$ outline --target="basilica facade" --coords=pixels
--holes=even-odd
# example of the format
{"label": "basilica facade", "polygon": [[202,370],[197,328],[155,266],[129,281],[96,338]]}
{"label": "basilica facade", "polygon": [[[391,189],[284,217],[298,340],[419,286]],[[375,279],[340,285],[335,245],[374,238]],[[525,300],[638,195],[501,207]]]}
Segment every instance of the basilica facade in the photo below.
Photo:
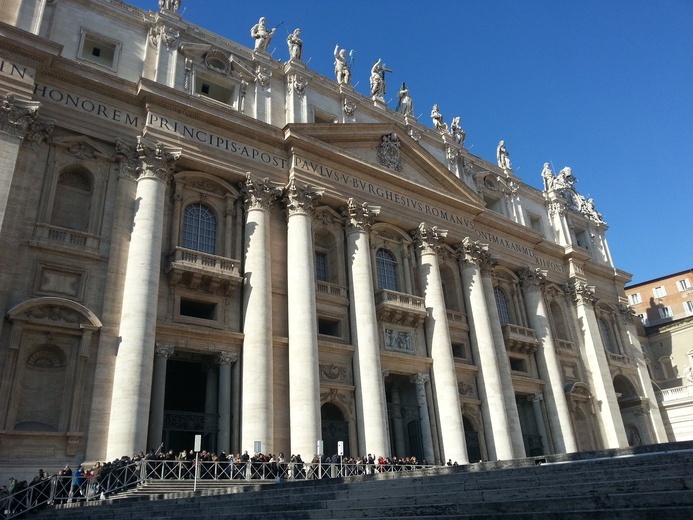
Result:
{"label": "basilica facade", "polygon": [[[534,189],[515,175],[502,141],[494,163],[469,153],[458,120],[449,126],[437,115],[431,124],[413,118],[407,92],[400,92],[401,111],[385,105],[375,64],[370,98],[354,91],[344,54],[335,48],[336,80],[311,71],[301,59],[299,33],[289,43],[292,58],[284,63],[270,57],[262,40],[252,49],[185,22],[177,2],[159,1],[159,11],[144,12],[118,0],[6,1],[0,3],[0,260],[0,305],[4,314],[0,336],[0,460],[3,467],[20,464],[48,466],[111,459],[162,445],[172,449],[192,448],[194,436],[201,435],[204,450],[312,455],[318,451],[417,457],[430,463],[497,460],[667,441],[624,287],[630,276],[614,267],[605,236],[607,226],[591,200],[576,192],[572,170],[542,171],[544,190]],[[262,20],[251,32],[256,40],[271,37]]]}

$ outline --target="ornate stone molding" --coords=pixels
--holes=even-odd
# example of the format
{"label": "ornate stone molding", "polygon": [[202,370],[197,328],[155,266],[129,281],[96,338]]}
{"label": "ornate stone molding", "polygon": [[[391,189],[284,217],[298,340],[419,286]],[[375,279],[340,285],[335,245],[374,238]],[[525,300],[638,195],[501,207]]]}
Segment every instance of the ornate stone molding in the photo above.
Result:
{"label": "ornate stone molding", "polygon": [[290,92],[295,92],[298,97],[304,97],[305,93],[308,82],[305,78],[297,74],[293,74],[288,77],[288,88]]}
{"label": "ornate stone molding", "polygon": [[418,373],[410,376],[409,381],[417,385],[424,384],[428,382],[430,382],[430,375],[428,374]]}
{"label": "ornate stone molding", "polygon": [[238,354],[229,352],[219,352],[217,363],[220,365],[231,365],[235,364],[238,360]]}
{"label": "ornate stone molding", "polygon": [[159,41],[163,41],[169,51],[175,48],[180,34],[178,31],[159,22],[150,26],[149,35],[149,42],[152,47],[158,48],[159,44]]}
{"label": "ornate stone molding", "polygon": [[175,349],[174,345],[162,344],[155,344],[155,356],[159,357],[168,358],[174,353]]}
{"label": "ornate stone molding", "polygon": [[587,285],[586,283],[579,280],[574,279],[566,284],[566,288],[570,293],[574,301],[580,304],[593,306],[597,300],[594,296],[596,287]]}
{"label": "ornate stone molding", "polygon": [[18,100],[12,93],[7,93],[5,97],[0,104],[0,132],[23,139],[24,145],[29,147],[35,150],[37,144],[43,140],[48,138],[52,132],[54,124],[53,122],[44,122],[38,121],[38,111],[40,106],[40,102]]}
{"label": "ornate stone molding", "polygon": [[617,305],[617,309],[625,321],[630,324],[634,323],[636,314],[635,310],[629,305],[619,302]]}
{"label": "ornate stone molding", "polygon": [[289,217],[296,214],[300,214],[311,215],[318,200],[322,197],[324,190],[318,189],[313,189],[310,185],[300,186],[296,183],[295,178],[292,177],[284,191],[284,195],[283,200]]}
{"label": "ornate stone molding", "polygon": [[347,202],[347,206],[341,209],[342,216],[344,217],[347,228],[352,228],[368,232],[373,223],[374,218],[380,214],[380,206],[370,206],[365,202],[359,206],[354,202],[353,198],[349,198]]}
{"label": "ornate stone molding", "polygon": [[403,164],[401,154],[401,141],[395,133],[391,133],[382,136],[380,145],[376,149],[376,154],[379,164],[396,171],[401,171],[403,168]]}
{"label": "ornate stone molding", "polygon": [[469,237],[465,237],[461,243],[456,248],[463,262],[472,263],[478,265],[483,275],[488,275],[492,273],[493,269],[497,264],[497,260],[493,258],[489,250],[489,246],[480,242],[471,240]]}
{"label": "ornate stone molding", "polygon": [[544,400],[544,397],[542,393],[538,393],[534,394],[531,394],[527,396],[527,400],[530,402],[535,402],[539,403]]}
{"label": "ornate stone molding", "polygon": [[180,157],[181,149],[171,149],[167,151],[162,143],[157,143],[153,147],[141,137],[138,137],[137,145],[133,147],[120,140],[116,140],[116,158],[121,164],[121,176],[133,179],[148,177],[156,178],[164,182],[168,182],[172,175],[175,163]]}
{"label": "ornate stone molding", "polygon": [[319,366],[320,378],[326,380],[347,383],[349,382],[348,374],[348,370],[345,366],[339,365],[335,365],[334,363],[329,365],[325,364],[320,364]]}
{"label": "ornate stone molding", "polygon": [[427,227],[423,221],[417,229],[411,231],[410,234],[414,239],[423,253],[428,253],[439,254],[443,240],[447,235],[447,230],[440,230],[437,226]]}
{"label": "ornate stone molding", "polygon": [[547,272],[538,268],[533,268],[526,267],[517,272],[523,290],[528,292],[543,291],[546,281]]}
{"label": "ornate stone molding", "polygon": [[269,179],[265,178],[260,182],[252,180],[250,173],[247,173],[245,182],[239,184],[246,208],[246,210],[259,209],[269,211],[275,200],[281,195],[282,189],[271,186]]}
{"label": "ornate stone molding", "polygon": [[459,395],[464,396],[474,397],[475,395],[475,390],[473,385],[468,384],[464,382],[459,382],[458,385],[458,391]]}
{"label": "ornate stone molding", "polygon": [[349,98],[344,98],[343,103],[343,109],[346,116],[350,118],[354,118],[355,116],[356,104],[348,99]]}
{"label": "ornate stone molding", "polygon": [[255,79],[260,84],[263,89],[269,87],[271,78],[273,73],[266,67],[258,66]]}

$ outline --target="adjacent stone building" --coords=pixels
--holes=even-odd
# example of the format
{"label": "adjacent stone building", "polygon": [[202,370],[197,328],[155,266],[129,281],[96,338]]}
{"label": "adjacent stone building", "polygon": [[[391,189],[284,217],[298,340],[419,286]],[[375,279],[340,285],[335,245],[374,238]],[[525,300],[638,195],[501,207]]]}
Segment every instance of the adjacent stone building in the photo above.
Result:
{"label": "adjacent stone building", "polygon": [[640,339],[643,346],[663,421],[670,441],[693,440],[693,268],[640,283],[629,285],[626,289],[630,304],[640,319],[639,327]]}
{"label": "adjacent stone building", "polygon": [[543,168],[544,191],[532,188],[514,174],[503,142],[494,164],[468,152],[458,117],[449,128],[440,115],[434,128],[412,117],[410,95],[400,91],[401,111],[389,108],[377,91],[370,99],[353,90],[344,55],[335,49],[340,82],[318,75],[297,58],[278,62],[257,45],[254,50],[187,23],[178,10],[180,2],[160,1],[160,12],[145,12],[117,0],[5,1],[0,4],[0,242],[0,306],[5,314],[0,335],[0,466],[42,467],[109,459],[153,447],[190,448],[199,433],[207,450],[282,452],[313,456],[321,439],[326,453],[334,453],[342,440],[345,454],[412,455],[430,462],[502,459],[667,441],[624,287],[630,276],[614,267],[605,236],[607,227],[591,201],[578,194],[569,167],[556,174]]}

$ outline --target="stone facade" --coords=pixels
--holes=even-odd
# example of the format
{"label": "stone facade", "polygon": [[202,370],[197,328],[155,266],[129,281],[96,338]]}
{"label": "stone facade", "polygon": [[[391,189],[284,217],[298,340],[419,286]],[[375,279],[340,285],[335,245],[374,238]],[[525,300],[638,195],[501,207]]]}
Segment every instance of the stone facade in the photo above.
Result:
{"label": "stone facade", "polygon": [[6,313],[0,334],[0,465],[56,466],[117,457],[164,444],[173,449],[192,448],[194,435],[202,435],[204,449],[298,453],[310,459],[321,440],[328,455],[343,441],[345,454],[414,455],[429,462],[491,460],[664,442],[666,438],[631,313],[622,311],[628,274],[614,268],[605,237],[607,227],[592,201],[578,194],[569,167],[555,175],[545,167],[543,192],[523,183],[506,162],[500,166],[468,152],[458,128],[432,128],[308,69],[298,58],[282,62],[187,23],[178,12],[179,2],[161,2],[161,12],[144,12],[117,0],[12,1],[0,3],[0,93],[3,97],[0,130],[0,304]]}
{"label": "stone facade", "polygon": [[639,332],[663,421],[670,441],[693,440],[693,269],[683,271],[637,284],[629,285],[625,290],[635,314]]}

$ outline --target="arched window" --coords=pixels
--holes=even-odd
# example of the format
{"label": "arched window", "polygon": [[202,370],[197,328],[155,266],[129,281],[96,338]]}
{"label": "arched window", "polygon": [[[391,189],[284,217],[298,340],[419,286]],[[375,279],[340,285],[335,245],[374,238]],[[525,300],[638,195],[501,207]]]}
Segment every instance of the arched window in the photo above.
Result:
{"label": "arched window", "polygon": [[507,299],[503,291],[499,288],[495,288],[494,293],[499,317],[501,325],[504,325],[510,323],[510,316]]}
{"label": "arched window", "polygon": [[612,340],[611,330],[608,323],[604,319],[600,318],[598,320],[598,324],[602,341],[606,350],[611,353],[618,354],[618,350],[615,344]]}
{"label": "arched window", "polygon": [[60,174],[57,182],[50,221],[52,225],[79,231],[87,231],[89,227],[89,221],[92,201],[93,187],[90,173],[81,169],[69,169]]}
{"label": "arched window", "polygon": [[385,249],[378,249],[376,253],[376,261],[378,284],[378,288],[387,290],[398,291],[397,270],[397,263],[393,254],[389,251]]}
{"label": "arched window", "polygon": [[554,331],[557,339],[570,340],[566,326],[566,324],[563,313],[558,303],[553,300],[550,304],[550,310],[553,322],[554,327]]}
{"label": "arched window", "polygon": [[216,250],[216,228],[217,224],[215,215],[210,208],[201,204],[191,204],[185,208],[183,228],[183,247],[189,249],[195,250],[211,254],[215,254]]}

